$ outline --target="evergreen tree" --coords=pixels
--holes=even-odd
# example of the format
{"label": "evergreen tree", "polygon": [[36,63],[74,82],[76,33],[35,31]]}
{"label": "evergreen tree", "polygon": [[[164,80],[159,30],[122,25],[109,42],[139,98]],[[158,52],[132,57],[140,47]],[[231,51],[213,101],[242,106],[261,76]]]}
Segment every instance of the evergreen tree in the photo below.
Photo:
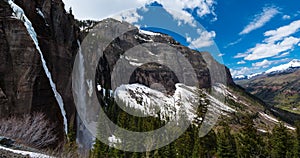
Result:
{"label": "evergreen tree", "polygon": [[176,156],[174,155],[176,157],[190,157],[192,155],[193,147],[193,139],[194,139],[192,134],[191,133],[190,128],[188,128],[188,130],[183,133],[175,142]]}
{"label": "evergreen tree", "polygon": [[263,141],[263,138],[258,134],[256,129],[252,120],[248,115],[245,120],[243,122],[244,126],[242,130],[237,134],[237,141],[238,157],[244,158],[245,157],[266,157],[265,144]]}
{"label": "evergreen tree", "polygon": [[297,154],[297,157],[300,157],[300,121],[298,121],[295,123],[296,129],[296,134],[297,140],[296,138],[297,144],[296,145],[296,149],[295,153]]}
{"label": "evergreen tree", "polygon": [[226,125],[218,132],[217,139],[217,155],[221,158],[233,158],[237,157],[236,145],[235,140],[233,135],[231,135],[230,131],[230,127],[227,125]]}
{"label": "evergreen tree", "polygon": [[280,123],[280,124],[275,126],[272,131],[272,133],[273,133],[270,141],[272,149],[271,153],[271,157],[276,158],[294,157],[294,149],[293,151],[294,146],[294,142],[293,138],[291,134],[288,130],[283,124],[284,123]]}
{"label": "evergreen tree", "polygon": [[215,130],[212,130],[205,136],[201,138],[199,138],[199,135],[198,130],[193,130],[197,132],[194,133],[194,139],[195,141],[194,146],[193,153],[192,157],[195,158],[209,158],[213,157],[216,153],[217,145],[216,135],[214,131]]}

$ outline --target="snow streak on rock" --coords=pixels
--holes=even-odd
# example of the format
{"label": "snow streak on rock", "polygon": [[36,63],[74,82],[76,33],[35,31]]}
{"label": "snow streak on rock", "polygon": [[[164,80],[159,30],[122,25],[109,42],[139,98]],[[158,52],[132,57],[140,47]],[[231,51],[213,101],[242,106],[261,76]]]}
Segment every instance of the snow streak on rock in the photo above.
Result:
{"label": "snow streak on rock", "polygon": [[42,11],[38,8],[36,8],[37,13],[42,17],[43,17],[44,20],[45,18],[45,17]]}
{"label": "snow streak on rock", "polygon": [[117,136],[113,135],[112,136],[108,138],[108,140],[110,144],[110,146],[114,146],[116,144],[122,143],[121,139],[116,137]]}

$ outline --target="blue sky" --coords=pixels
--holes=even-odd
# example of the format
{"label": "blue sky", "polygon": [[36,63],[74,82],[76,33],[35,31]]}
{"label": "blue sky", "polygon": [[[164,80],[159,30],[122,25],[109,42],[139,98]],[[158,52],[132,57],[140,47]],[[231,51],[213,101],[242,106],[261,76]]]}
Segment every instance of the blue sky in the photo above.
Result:
{"label": "blue sky", "polygon": [[177,40],[181,43],[194,49],[211,52],[216,59],[230,68],[233,76],[240,75],[247,75],[267,70],[274,66],[286,63],[293,59],[300,59],[300,0],[254,0],[250,1],[232,0],[137,0],[133,1],[115,0],[88,0],[79,2],[74,0],[64,0],[67,9],[71,6],[76,18],[83,19],[92,19],[99,20],[111,16],[121,20],[126,20],[138,26],[143,29],[163,32],[173,36]]}

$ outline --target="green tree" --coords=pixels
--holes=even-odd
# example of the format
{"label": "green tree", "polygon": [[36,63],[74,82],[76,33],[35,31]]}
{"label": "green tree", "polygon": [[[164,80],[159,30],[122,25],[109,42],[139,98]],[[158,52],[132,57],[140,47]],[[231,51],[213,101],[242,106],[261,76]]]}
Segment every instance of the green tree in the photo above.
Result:
{"label": "green tree", "polygon": [[246,118],[243,122],[244,126],[242,130],[238,133],[236,137],[237,139],[237,145],[238,157],[244,158],[247,157],[266,157],[265,143],[264,142],[262,136],[257,133],[257,129],[254,126],[254,124],[251,118],[250,117],[246,117]]}
{"label": "green tree", "polygon": [[300,121],[298,121],[295,123],[296,129],[296,137],[297,137],[296,141],[297,141],[296,145],[296,149],[295,153],[297,154],[297,157],[300,157]]}
{"label": "green tree", "polygon": [[282,124],[284,123],[280,123],[280,124],[275,126],[272,131],[273,134],[272,135],[270,142],[272,147],[271,152],[271,157],[276,158],[294,157],[295,156],[294,147],[294,142],[293,137],[286,127]]}
{"label": "green tree", "polygon": [[234,136],[230,133],[230,127],[227,125],[226,125],[220,130],[219,131],[217,135],[217,155],[221,158],[233,158],[237,157],[236,145]]}
{"label": "green tree", "polygon": [[190,157],[192,155],[193,147],[193,139],[194,139],[193,137],[190,129],[189,129],[183,133],[175,142],[175,145],[176,155],[173,156],[177,157]]}
{"label": "green tree", "polygon": [[197,158],[209,158],[213,157],[216,153],[217,141],[216,135],[214,131],[215,130],[212,130],[205,136],[201,138],[199,136],[198,130],[193,130],[195,131],[194,136],[195,143],[194,144],[193,154],[192,157]]}

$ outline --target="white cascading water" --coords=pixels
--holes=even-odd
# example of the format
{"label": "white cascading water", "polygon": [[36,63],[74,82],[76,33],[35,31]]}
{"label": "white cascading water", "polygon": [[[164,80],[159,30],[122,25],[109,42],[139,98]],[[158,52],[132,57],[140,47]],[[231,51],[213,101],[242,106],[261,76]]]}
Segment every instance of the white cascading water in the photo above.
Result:
{"label": "white cascading water", "polygon": [[46,64],[46,62],[43,56],[43,54],[39,46],[37,35],[30,21],[26,16],[22,8],[21,8],[17,5],[11,0],[7,0],[8,4],[10,5],[13,10],[14,14],[15,17],[24,22],[24,24],[27,29],[27,30],[35,44],[36,48],[38,51],[40,55],[42,63],[42,65],[47,77],[48,77],[52,90],[60,108],[62,116],[63,116],[64,126],[65,133],[68,134],[68,127],[67,122],[66,113],[64,109],[64,105],[63,100],[61,96],[58,91],[57,92],[56,86],[52,79],[51,74]]}
{"label": "white cascading water", "polygon": [[[86,103],[85,99],[87,94],[87,88],[85,84],[84,73],[85,69],[84,64],[84,60],[81,47],[80,41],[79,40],[77,41],[78,47],[78,53],[79,59],[77,67],[76,67],[79,71],[79,79],[75,81],[78,85],[80,87],[78,92],[76,93],[79,93],[78,97],[73,99],[76,99],[78,103],[82,105]],[[77,128],[76,141],[78,144],[80,149],[86,150],[87,149],[91,149],[95,138],[93,136],[87,128],[79,116],[78,114],[77,117]],[[86,116],[86,112],[85,109],[77,109],[81,114],[82,116]]]}

